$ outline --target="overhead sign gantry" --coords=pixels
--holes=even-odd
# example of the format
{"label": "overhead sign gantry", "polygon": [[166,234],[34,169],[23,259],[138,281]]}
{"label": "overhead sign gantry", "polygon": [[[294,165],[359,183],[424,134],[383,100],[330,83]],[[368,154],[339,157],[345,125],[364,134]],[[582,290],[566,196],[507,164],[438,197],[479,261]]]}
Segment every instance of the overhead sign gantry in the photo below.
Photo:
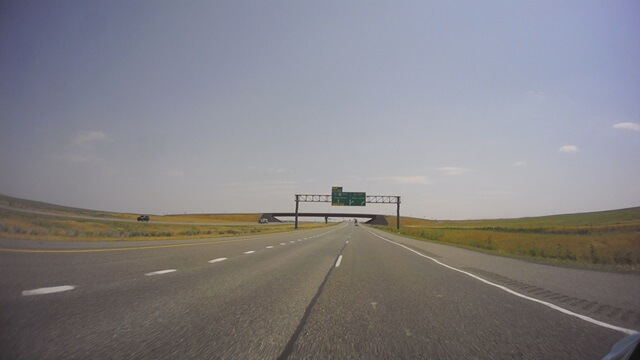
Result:
{"label": "overhead sign gantry", "polygon": [[295,200],[296,204],[295,209],[295,229],[298,229],[299,202],[331,202],[332,206],[366,206],[367,203],[388,204],[397,204],[397,229],[400,229],[400,196],[381,196],[377,195],[373,196],[368,196],[363,192],[343,192],[341,187],[332,187],[331,195],[295,194]]}
{"label": "overhead sign gantry", "polygon": [[366,193],[362,192],[343,192],[341,187],[332,187],[332,191],[331,200],[332,206],[366,206]]}

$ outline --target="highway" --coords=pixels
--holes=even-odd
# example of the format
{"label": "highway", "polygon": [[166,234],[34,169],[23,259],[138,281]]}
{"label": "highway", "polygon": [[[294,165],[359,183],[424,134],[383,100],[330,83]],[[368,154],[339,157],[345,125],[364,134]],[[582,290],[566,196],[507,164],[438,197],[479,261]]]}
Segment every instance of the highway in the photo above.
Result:
{"label": "highway", "polygon": [[543,265],[398,237],[369,227],[343,223],[332,227],[284,233],[208,240],[90,243],[24,241],[0,238],[0,359],[463,359],[601,359],[617,340],[640,328],[640,279],[639,275],[598,272]]}

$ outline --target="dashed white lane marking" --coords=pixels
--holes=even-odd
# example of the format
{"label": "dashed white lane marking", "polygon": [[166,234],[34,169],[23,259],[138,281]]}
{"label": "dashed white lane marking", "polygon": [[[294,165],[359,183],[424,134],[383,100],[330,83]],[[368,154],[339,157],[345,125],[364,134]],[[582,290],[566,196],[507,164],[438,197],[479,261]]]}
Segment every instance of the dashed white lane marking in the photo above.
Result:
{"label": "dashed white lane marking", "polygon": [[70,285],[66,285],[64,286],[48,287],[22,291],[22,295],[25,296],[39,295],[55,293],[60,292],[67,291],[75,289],[75,286]]}
{"label": "dashed white lane marking", "polygon": [[[301,239],[296,240],[299,242],[303,240]],[[306,240],[306,239],[305,238],[305,240]]]}
{"label": "dashed white lane marking", "polygon": [[282,246],[287,244],[283,243],[280,243],[281,244],[278,244]]}
{"label": "dashed white lane marking", "polygon": [[293,241],[290,241],[290,243],[294,243],[296,241],[291,240]]}
{"label": "dashed white lane marking", "polygon": [[224,258],[220,258],[214,259],[209,261],[209,263],[214,263],[223,261],[228,259],[226,258],[222,257]]}
{"label": "dashed white lane marking", "polygon": [[336,268],[340,266],[342,259],[343,256],[341,255],[340,254],[336,262],[335,266]]}
{"label": "dashed white lane marking", "polygon": [[178,270],[176,269],[166,269],[168,270],[164,270],[147,273],[144,275],[148,276],[159,275],[168,273],[175,272]]}
{"label": "dashed white lane marking", "polygon": [[244,252],[244,254],[251,254],[256,252],[254,251],[248,251]]}
{"label": "dashed white lane marking", "polygon": [[265,248],[270,249],[274,247],[275,246],[268,246]]}
{"label": "dashed white lane marking", "polygon": [[347,240],[346,243],[347,244],[350,242]]}
{"label": "dashed white lane marking", "polygon": [[470,273],[445,264],[431,257],[425,255],[408,247],[390,240],[378,235],[367,229],[373,235],[392,244],[399,246],[416,254],[422,257],[429,259],[442,266],[469,276],[487,284],[493,286],[518,297],[538,303],[568,315],[576,317],[590,323],[631,335],[633,334],[637,334],[638,332],[634,330],[620,327],[597,320],[587,316],[576,313],[548,302],[524,295],[501,285],[496,284]]}

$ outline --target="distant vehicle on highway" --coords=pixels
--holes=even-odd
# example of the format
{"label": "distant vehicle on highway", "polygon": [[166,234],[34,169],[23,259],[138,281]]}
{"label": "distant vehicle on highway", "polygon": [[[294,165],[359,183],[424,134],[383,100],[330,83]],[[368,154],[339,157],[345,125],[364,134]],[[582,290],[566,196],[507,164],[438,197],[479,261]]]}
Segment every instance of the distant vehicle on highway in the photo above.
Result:
{"label": "distant vehicle on highway", "polygon": [[150,220],[148,215],[141,215],[137,217],[137,221],[141,221],[148,222]]}
{"label": "distant vehicle on highway", "polygon": [[259,223],[266,223],[264,224],[268,223],[268,219],[264,218],[260,218],[262,219],[259,219]]}

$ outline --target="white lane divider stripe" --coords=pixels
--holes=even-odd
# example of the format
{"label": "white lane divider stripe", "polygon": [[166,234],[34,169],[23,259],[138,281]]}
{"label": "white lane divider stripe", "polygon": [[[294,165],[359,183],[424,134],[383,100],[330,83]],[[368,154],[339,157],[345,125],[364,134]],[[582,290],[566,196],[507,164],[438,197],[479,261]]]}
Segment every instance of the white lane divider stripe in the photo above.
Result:
{"label": "white lane divider stripe", "polygon": [[265,248],[270,249],[274,247],[275,246],[268,246]]}
{"label": "white lane divider stripe", "polygon": [[245,254],[251,254],[256,252],[252,250],[251,251],[247,251],[243,253]]}
{"label": "white lane divider stripe", "polygon": [[336,268],[340,266],[342,259],[343,256],[341,255],[340,254],[336,262],[335,266]]}
{"label": "white lane divider stripe", "polygon": [[39,295],[55,293],[60,292],[67,291],[75,289],[75,286],[70,285],[66,285],[64,286],[60,286],[41,288],[29,290],[22,291],[22,295],[25,296]]}
{"label": "white lane divider stripe", "polygon": [[228,259],[223,257],[221,258],[219,258],[208,261],[209,263],[213,263],[220,262]]}
{"label": "white lane divider stripe", "polygon": [[287,245],[284,243],[280,243],[281,246]]}
{"label": "white lane divider stripe", "polygon": [[347,244],[350,242],[347,240],[346,243]]}
{"label": "white lane divider stripe", "polygon": [[164,270],[147,273],[144,275],[149,276],[165,274],[178,271],[176,270],[178,269],[166,269],[168,270]]}
{"label": "white lane divider stripe", "polygon": [[524,295],[501,285],[496,284],[473,274],[445,264],[408,247],[378,235],[367,229],[373,235],[392,244],[402,247],[422,257],[429,259],[442,266],[469,276],[487,284],[493,286],[518,297],[538,303],[568,315],[573,316],[596,325],[625,333],[630,335],[639,333],[637,331],[630,329],[620,327],[597,320],[587,316],[576,313],[548,302]]}

